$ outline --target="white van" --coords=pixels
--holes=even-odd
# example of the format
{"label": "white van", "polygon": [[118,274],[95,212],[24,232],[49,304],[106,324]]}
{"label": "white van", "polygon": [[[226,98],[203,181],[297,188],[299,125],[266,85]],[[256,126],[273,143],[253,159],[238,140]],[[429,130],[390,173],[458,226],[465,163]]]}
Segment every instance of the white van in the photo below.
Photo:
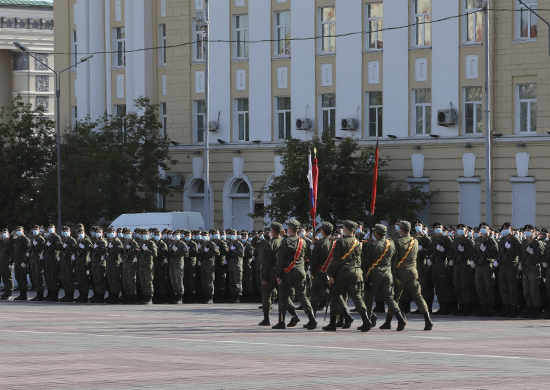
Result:
{"label": "white van", "polygon": [[179,229],[196,230],[194,229],[203,230],[205,225],[202,215],[197,212],[154,212],[150,213],[122,214],[110,224],[116,229],[127,227],[133,231],[136,227],[148,229],[151,228],[157,228],[162,231],[165,227],[171,230]]}

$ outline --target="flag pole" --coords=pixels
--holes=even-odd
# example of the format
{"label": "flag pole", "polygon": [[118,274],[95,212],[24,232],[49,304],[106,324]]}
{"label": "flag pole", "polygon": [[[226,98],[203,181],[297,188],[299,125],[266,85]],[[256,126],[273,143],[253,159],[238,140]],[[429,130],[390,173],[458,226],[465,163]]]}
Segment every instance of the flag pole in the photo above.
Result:
{"label": "flag pole", "polygon": [[374,239],[373,233],[374,223],[374,218],[375,206],[377,191],[378,168],[379,152],[379,133],[377,130],[376,142],[374,168],[373,172],[372,191],[370,209],[370,229],[369,234],[371,239]]}

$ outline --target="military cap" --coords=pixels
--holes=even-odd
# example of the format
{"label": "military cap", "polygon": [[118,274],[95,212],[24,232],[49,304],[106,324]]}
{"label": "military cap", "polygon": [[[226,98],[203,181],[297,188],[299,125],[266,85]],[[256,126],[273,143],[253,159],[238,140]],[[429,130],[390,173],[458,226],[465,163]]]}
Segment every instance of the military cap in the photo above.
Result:
{"label": "military cap", "polygon": [[400,229],[407,230],[409,230],[410,232],[411,226],[410,222],[402,220],[399,223],[399,225]]}
{"label": "military cap", "polygon": [[508,229],[512,227],[512,224],[510,222],[506,222],[502,225],[501,229],[503,230]]}
{"label": "military cap", "polygon": [[21,230],[25,229],[21,226],[17,226],[16,229],[17,230],[21,229]]}
{"label": "military cap", "polygon": [[375,224],[374,229],[374,231],[380,234],[386,235],[387,229],[385,225],[379,224]]}
{"label": "military cap", "polygon": [[201,235],[202,233],[202,235],[206,235],[210,233],[206,231],[202,231]]}
{"label": "military cap", "polygon": [[281,223],[277,222],[273,222],[270,227],[275,231],[275,232],[280,233],[283,228],[283,225]]}
{"label": "military cap", "polygon": [[463,228],[467,228],[465,224],[460,223],[460,224],[457,225],[457,229]]}
{"label": "military cap", "polygon": [[299,222],[295,219],[291,219],[288,223],[289,228],[295,229],[299,229],[300,227],[300,222]]}
{"label": "military cap", "polygon": [[360,226],[364,226],[364,223],[361,221],[356,221],[357,225]]}
{"label": "military cap", "polygon": [[437,226],[444,226],[444,224],[442,222],[438,221],[437,221],[433,223],[433,228],[435,228]]}
{"label": "military cap", "polygon": [[334,229],[333,225],[329,222],[323,222],[320,227],[320,228],[328,234],[334,230]]}
{"label": "military cap", "polygon": [[548,233],[548,230],[545,228],[543,228],[539,231],[542,233]]}
{"label": "military cap", "polygon": [[116,230],[112,227],[108,227],[105,231],[106,232],[113,232]]}
{"label": "military cap", "polygon": [[63,226],[62,229],[64,231],[70,230],[71,229],[67,226]]}
{"label": "military cap", "polygon": [[247,230],[243,230],[242,229],[241,234],[248,234],[248,231]]}
{"label": "military cap", "polygon": [[394,222],[394,224],[396,224],[402,221],[400,220],[402,219],[396,219]]}
{"label": "military cap", "polygon": [[255,230],[253,230],[249,233],[252,234],[257,234],[257,231]]}
{"label": "military cap", "polygon": [[40,228],[38,224],[37,226],[36,224],[32,226],[32,229],[39,229]]}
{"label": "military cap", "polygon": [[416,225],[416,224],[420,224],[424,225],[422,221],[418,219],[417,219],[415,220],[414,220],[413,224]]}
{"label": "military cap", "polygon": [[454,227],[451,225],[449,225],[445,228],[448,228],[446,229],[450,231],[454,230]]}
{"label": "military cap", "polygon": [[524,230],[530,229],[533,230],[535,229],[533,225],[528,224],[524,226]]}
{"label": "military cap", "polygon": [[81,223],[80,223],[75,226],[78,228],[82,227],[83,229],[84,225]]}
{"label": "military cap", "polygon": [[78,228],[77,229],[77,233],[84,232],[84,228],[82,227]]}
{"label": "military cap", "polygon": [[4,228],[0,231],[8,231],[8,229],[6,228]]}
{"label": "military cap", "polygon": [[479,225],[480,229],[481,227],[482,226],[488,226],[490,229],[490,225],[486,222],[481,222]]}
{"label": "military cap", "polygon": [[358,228],[357,224],[353,221],[347,220],[343,222],[344,227],[345,227],[353,231],[354,231]]}

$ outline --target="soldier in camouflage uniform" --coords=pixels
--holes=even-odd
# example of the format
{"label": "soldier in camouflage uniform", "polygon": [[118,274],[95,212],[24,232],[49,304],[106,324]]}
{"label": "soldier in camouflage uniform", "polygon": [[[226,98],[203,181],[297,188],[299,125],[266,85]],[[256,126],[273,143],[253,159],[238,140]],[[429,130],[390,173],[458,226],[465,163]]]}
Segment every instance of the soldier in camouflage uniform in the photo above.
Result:
{"label": "soldier in camouflage uniform", "polygon": [[184,291],[184,286],[183,282],[184,278],[184,259],[189,256],[189,249],[185,242],[181,240],[181,236],[179,231],[177,231],[172,233],[172,240],[170,249],[171,253],[169,260],[169,270],[170,280],[172,287],[175,292],[174,295],[168,302],[172,304],[181,304]]}
{"label": "soldier in camouflage uniform", "polygon": [[427,260],[428,267],[431,267],[432,278],[440,308],[434,315],[446,315],[451,314],[452,302],[452,280],[449,273],[448,262],[451,258],[452,254],[452,241],[450,237],[444,233],[444,226],[440,221],[433,224],[435,235],[432,239],[432,252],[430,256]]}
{"label": "soldier in camouflage uniform", "polygon": [[218,245],[213,241],[210,240],[209,232],[203,231],[202,236],[203,241],[200,248],[201,252],[201,261],[198,263],[201,268],[201,275],[205,298],[203,303],[208,304],[212,304],[215,291],[216,265],[216,258],[221,256]]}
{"label": "soldier in camouflage uniform", "polygon": [[229,247],[227,261],[227,273],[230,291],[232,296],[231,303],[239,303],[242,295],[243,260],[244,254],[244,246],[241,241],[237,239],[237,234],[236,230],[231,230],[228,245]]}
{"label": "soldier in camouflage uniform", "polygon": [[107,241],[103,237],[103,230],[96,226],[95,233],[95,243],[93,244],[92,267],[92,272],[95,289],[95,293],[91,303],[105,303],[106,279],[106,266],[105,255],[108,245]]}
{"label": "soldier in camouflage uniform", "polygon": [[60,301],[63,302],[74,302],[74,293],[75,289],[74,280],[74,274],[76,255],[77,249],[78,249],[76,240],[71,236],[69,226],[63,226],[61,233],[62,244],[61,255],[61,275],[63,287],[65,295]]}
{"label": "soldier in camouflage uniform", "polygon": [[517,268],[519,257],[522,252],[522,243],[514,234],[514,230],[511,223],[507,222],[502,225],[501,232],[501,237],[499,243],[499,254],[496,260],[493,264],[494,267],[499,269],[498,277],[500,294],[502,301],[502,311],[494,316],[514,318],[519,315],[518,304],[518,272]]}
{"label": "soldier in camouflage uniform", "polygon": [[[421,286],[422,295],[428,307],[428,311],[432,313],[432,306],[434,298],[434,287],[431,272],[432,268],[427,266],[426,262],[428,257],[432,252],[432,242],[427,232],[427,227],[419,220],[414,221],[416,234],[415,238],[418,242],[417,270],[419,277],[419,282]],[[421,314],[418,309],[412,314]]]}
{"label": "soldier in camouflage uniform", "polygon": [[252,296],[254,292],[254,287],[253,283],[254,273],[252,258],[253,254],[253,249],[251,244],[248,238],[248,232],[245,230],[241,232],[241,240],[243,244],[244,248],[243,265],[243,301],[249,302],[252,300]]}
{"label": "soldier in camouflage uniform", "polygon": [[44,252],[44,274],[48,291],[48,293],[44,300],[57,302],[59,298],[60,263],[61,263],[60,251],[62,248],[61,238],[56,233],[55,225],[50,224],[45,234],[45,244],[46,246]]}
{"label": "soldier in camouflage uniform", "polygon": [[169,262],[170,252],[167,244],[164,239],[159,229],[154,229],[152,237],[157,247],[157,255],[154,259],[154,292],[155,290],[153,301],[156,304],[166,303],[167,296],[169,288],[170,278]]}
{"label": "soldier in camouflage uniform", "polygon": [[3,229],[0,233],[0,275],[3,283],[5,292],[0,299],[5,300],[13,300],[12,292],[14,287],[13,284],[12,270],[13,268],[13,259],[11,259],[12,241],[8,229]]}
{"label": "soldier in camouflage uniform", "polygon": [[318,242],[314,244],[309,264],[309,273],[311,274],[310,278],[312,279],[311,286],[311,293],[310,300],[314,314],[316,314],[320,299],[325,296],[328,289],[328,277],[326,273],[331,260],[334,254],[334,249],[337,243],[330,240],[330,235],[333,230],[333,225],[328,222],[323,222],[320,228],[322,238]]}
{"label": "soldier in camouflage uniform", "polygon": [[540,318],[541,314],[541,306],[542,302],[540,294],[540,286],[542,282],[541,264],[544,262],[544,254],[545,248],[544,243],[537,239],[537,230],[529,224],[524,226],[524,233],[526,237],[522,245],[522,254],[518,270],[523,272],[523,291],[527,304],[525,311],[521,314],[521,318]]}
{"label": "soldier in camouflage uniform", "polygon": [[226,291],[227,273],[227,259],[229,255],[229,249],[227,244],[221,237],[219,230],[215,229],[210,232],[210,240],[216,245],[217,249],[215,260],[215,302],[225,302],[226,298],[225,295]]}
{"label": "soldier in camouflage uniform", "polygon": [[47,247],[45,243],[45,239],[40,235],[40,230],[38,225],[34,225],[32,229],[32,234],[29,249],[30,266],[32,269],[32,275],[37,292],[37,296],[31,300],[36,301],[44,301],[44,282],[43,278],[44,266],[44,252]]}
{"label": "soldier in camouflage uniform", "polygon": [[475,249],[474,241],[468,237],[468,230],[465,224],[458,224],[456,232],[457,236],[453,242],[453,255],[449,263],[453,271],[453,282],[459,307],[459,315],[465,316],[469,316],[476,302],[475,289],[475,279],[468,263]]}
{"label": "soldier in camouflage uniform", "polygon": [[30,260],[29,256],[30,246],[30,240],[25,235],[23,227],[19,226],[15,230],[16,237],[13,241],[13,251],[12,253],[15,271],[15,278],[17,282],[20,294],[15,300],[27,300],[27,291],[28,287],[27,276],[27,271],[30,266],[29,262]]}
{"label": "soldier in camouflage uniform", "polygon": [[77,232],[77,248],[75,266],[75,270],[79,292],[78,303],[87,303],[89,291],[90,290],[89,265],[91,263],[90,254],[93,249],[93,244],[89,237],[87,237],[83,228],[80,228]]}
{"label": "soldier in camouflage uniform", "polygon": [[184,293],[185,297],[182,302],[191,303],[196,302],[196,280],[197,266],[198,246],[195,240],[192,239],[192,232],[185,230],[183,232],[183,239],[188,249],[188,254],[184,258],[184,269],[183,273]]}
{"label": "soldier in camouflage uniform", "polygon": [[482,222],[479,227],[480,229],[480,239],[476,243],[476,247],[470,263],[471,267],[475,269],[475,278],[476,290],[482,307],[480,312],[475,314],[486,317],[492,316],[492,311],[494,303],[494,287],[495,281],[493,269],[493,263],[497,257],[499,252],[498,243],[490,236],[492,228],[486,222]]}
{"label": "soldier in camouflage uniform", "polygon": [[116,234],[114,228],[110,227],[106,231],[108,245],[107,246],[107,250],[105,254],[106,266],[106,278],[109,288],[109,295],[105,302],[111,304],[117,304],[120,302],[119,298],[121,290],[122,266],[123,261],[122,256],[124,253],[124,246]]}

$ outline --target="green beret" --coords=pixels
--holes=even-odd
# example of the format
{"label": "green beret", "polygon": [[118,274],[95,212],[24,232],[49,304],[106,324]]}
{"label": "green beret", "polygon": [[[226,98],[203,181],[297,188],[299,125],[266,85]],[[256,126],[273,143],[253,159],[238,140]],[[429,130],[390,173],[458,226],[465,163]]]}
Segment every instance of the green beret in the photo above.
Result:
{"label": "green beret", "polygon": [[283,228],[283,225],[281,223],[277,222],[273,222],[270,227],[271,227],[271,229],[278,233],[280,233]]}
{"label": "green beret", "polygon": [[299,223],[296,219],[292,219],[288,222],[288,226],[293,229],[299,229],[300,227],[300,221]]}
{"label": "green beret", "polygon": [[328,234],[330,234],[333,230],[334,228],[332,224],[328,222],[323,222],[320,227],[324,231]]}
{"label": "green beret", "polygon": [[411,231],[411,226],[410,222],[406,221],[400,221],[399,224],[400,229],[407,230]]}
{"label": "green beret", "polygon": [[374,231],[377,233],[385,235],[387,231],[387,229],[385,225],[380,224],[376,224],[374,227]]}
{"label": "green beret", "polygon": [[355,231],[358,227],[357,223],[353,221],[347,220],[343,222],[343,226],[353,231]]}

